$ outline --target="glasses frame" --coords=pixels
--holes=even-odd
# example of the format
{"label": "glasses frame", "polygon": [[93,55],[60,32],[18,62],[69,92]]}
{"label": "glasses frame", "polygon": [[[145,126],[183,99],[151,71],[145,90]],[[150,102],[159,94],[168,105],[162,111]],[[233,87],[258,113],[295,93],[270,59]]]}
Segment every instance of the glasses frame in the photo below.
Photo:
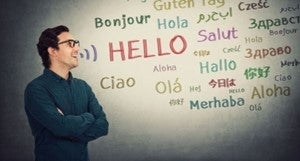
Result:
{"label": "glasses frame", "polygon": [[80,44],[79,40],[67,39],[69,40],[61,41],[63,42],[58,42],[58,45],[66,43],[68,43],[68,45],[72,48],[74,48],[77,43],[79,47],[80,45]]}

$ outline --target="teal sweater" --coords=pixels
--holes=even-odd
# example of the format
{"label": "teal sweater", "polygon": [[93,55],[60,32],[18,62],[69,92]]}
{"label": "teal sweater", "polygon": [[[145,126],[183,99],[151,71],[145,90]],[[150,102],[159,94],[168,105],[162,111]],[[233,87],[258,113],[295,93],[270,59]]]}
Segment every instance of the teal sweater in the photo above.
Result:
{"label": "teal sweater", "polygon": [[[25,91],[25,109],[35,142],[35,155],[36,161],[89,161],[88,155],[87,142],[108,134],[108,123],[106,119],[106,116],[96,98],[89,85],[84,81],[79,79],[73,78],[70,72],[68,80],[63,79],[55,73],[48,69],[44,69],[44,73],[40,76],[28,84]],[[59,113],[57,107],[63,112],[63,115]]]}

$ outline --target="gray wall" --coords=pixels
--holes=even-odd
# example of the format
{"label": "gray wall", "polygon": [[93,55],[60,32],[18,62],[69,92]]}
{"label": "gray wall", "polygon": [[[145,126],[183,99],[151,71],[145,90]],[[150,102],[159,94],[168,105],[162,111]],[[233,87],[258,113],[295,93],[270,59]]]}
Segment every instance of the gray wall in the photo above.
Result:
{"label": "gray wall", "polygon": [[[42,73],[43,69],[35,45],[41,32],[46,28],[62,24],[66,25],[71,29],[71,33],[81,41],[81,51],[82,57],[80,66],[72,72],[75,76],[86,80],[91,86],[102,104],[110,122],[110,130],[109,135],[89,143],[90,157],[92,161],[104,160],[111,161],[181,160],[228,161],[253,161],[296,160],[300,148],[299,143],[300,128],[299,123],[299,66],[281,67],[281,61],[300,60],[299,51],[299,0],[284,1],[270,0],[265,3],[268,7],[260,9],[241,10],[238,4],[250,2],[241,0],[232,2],[225,1],[224,6],[212,5],[214,1],[194,1],[194,7],[158,11],[155,7],[155,1],[126,1],[122,0],[108,1],[41,1],[11,0],[6,2],[0,1],[0,32],[2,36],[0,52],[1,91],[0,108],[1,129],[0,160],[19,161],[34,161],[34,142],[24,110],[23,93],[27,83]],[[142,55],[142,39],[147,40],[149,52],[157,53],[156,39],[161,38],[162,50],[170,52],[169,41],[175,35],[182,35],[187,42],[187,48],[182,54],[148,58],[140,58],[122,61],[116,52],[114,61],[109,60],[109,41],[116,46],[119,41],[126,43],[130,40],[139,40],[133,46],[139,49],[132,52],[137,55]],[[152,15],[148,23],[128,25],[124,30],[119,27],[95,27],[94,18],[110,19],[121,18],[122,14],[128,16]],[[211,101],[215,98],[221,100],[230,98],[243,98],[245,103],[241,106],[213,108],[191,107],[191,102]],[[202,30],[216,32],[217,27],[223,30],[231,29],[236,28],[238,39],[199,42],[203,37],[198,32]],[[218,63],[220,59],[233,60],[237,65],[235,70],[205,73],[200,71],[199,63]],[[249,48],[254,53],[257,49],[285,47],[291,46],[291,53],[261,58],[246,58]],[[132,78],[136,81],[134,86],[120,89],[104,89],[100,82],[103,77],[112,77],[125,79]],[[251,29],[251,19],[262,20],[270,19],[274,20],[284,18],[296,17],[289,24]],[[246,79],[244,73],[247,69],[269,66],[271,70],[267,78]],[[226,14],[231,6],[233,15],[221,20],[197,23],[200,14],[208,15],[214,11]],[[161,82],[174,83],[177,77],[182,88],[180,92],[158,93],[163,87]],[[212,80],[225,79],[235,79],[236,86],[214,88],[208,83]],[[159,23],[164,19],[177,21],[177,15],[180,19],[179,27],[165,29],[159,28]],[[288,94],[270,94],[274,86],[289,88]],[[155,65],[175,66],[172,71],[161,72],[155,71]],[[295,33],[271,35],[271,31],[279,31],[284,29],[296,30]],[[271,96],[258,97],[255,89],[261,90],[262,85]],[[210,55],[196,57],[193,51],[209,51]],[[224,52],[224,48],[231,48],[239,46],[241,50],[228,53]],[[184,100],[182,104],[171,106],[169,102],[176,99]],[[292,76],[290,80],[276,80],[277,75]],[[261,37],[263,41],[247,42],[249,38]],[[93,53],[92,44],[97,50],[97,60],[93,61]],[[230,93],[228,89],[243,89],[245,92]],[[191,92],[191,87],[201,87],[200,92]],[[90,52],[91,58],[87,60],[85,48]],[[178,43],[175,48],[179,50],[182,44]],[[289,8],[289,11],[281,11],[281,8]],[[188,21],[188,26],[184,26],[184,19]],[[252,110],[255,105],[260,109]],[[104,82],[106,87],[109,82]]]}

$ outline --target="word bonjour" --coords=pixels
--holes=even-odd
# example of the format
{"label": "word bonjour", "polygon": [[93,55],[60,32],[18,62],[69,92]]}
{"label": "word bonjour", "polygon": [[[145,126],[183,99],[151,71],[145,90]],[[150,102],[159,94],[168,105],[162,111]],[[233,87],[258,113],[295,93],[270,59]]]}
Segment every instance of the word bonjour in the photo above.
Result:
{"label": "word bonjour", "polygon": [[123,14],[121,18],[117,18],[110,20],[112,19],[104,19],[97,17],[93,20],[95,20],[95,28],[108,27],[121,27],[121,29],[124,29],[128,26],[126,25],[141,24],[146,24],[150,21],[148,20],[152,17],[149,15],[143,15],[132,17],[127,17],[126,14]]}
{"label": "word bonjour", "polygon": [[119,78],[115,78],[115,76],[110,76],[112,77],[104,77],[100,79],[100,85],[102,89],[121,89],[127,87],[132,87],[134,86],[136,82],[134,78],[132,77],[126,78],[128,79]]}
{"label": "word bonjour", "polygon": [[223,30],[219,28],[217,28],[215,32],[207,32],[207,30],[203,29],[198,32],[199,38],[198,42],[204,42],[208,40],[210,41],[225,40],[237,39],[239,37],[235,34],[237,34],[238,30],[233,27],[232,28],[227,30]]}
{"label": "word bonjour", "polygon": [[270,36],[275,36],[279,35],[283,36],[291,34],[293,34],[297,33],[298,29],[297,28],[289,29],[284,28],[280,30],[271,30],[270,28],[269,32]]}
{"label": "word bonjour", "polygon": [[232,107],[241,106],[245,105],[245,101],[244,98],[238,97],[240,98],[233,98],[230,94],[229,98],[219,99],[217,97],[213,97],[213,99],[209,101],[191,100],[190,101],[190,108],[191,110],[196,109],[198,110],[202,108],[203,109],[213,108],[228,107]]}
{"label": "word bonjour", "polygon": [[280,87],[282,86],[278,86],[275,84],[274,83],[273,87],[270,87],[265,89],[264,85],[262,85],[259,87],[254,86],[252,92],[251,100],[252,99],[253,99],[257,97],[257,98],[261,99],[262,98],[275,96],[274,97],[285,95],[283,96],[289,96],[291,95],[291,91],[290,87],[286,86]]}
{"label": "word bonjour", "polygon": [[[149,54],[148,44],[148,40],[145,39],[141,40],[131,40],[126,42],[120,41],[119,42],[116,48],[112,42],[109,42],[109,57],[111,62],[114,61],[114,55],[118,53],[120,54],[122,62],[126,60],[126,56],[125,52],[127,51],[127,59],[134,59],[143,57],[144,58],[148,58],[158,56],[164,56],[174,54],[179,55],[184,53],[184,52],[187,48],[187,42],[185,38],[183,36],[179,35],[175,35],[174,37],[169,40],[169,46],[170,51],[163,51],[162,42],[161,38],[156,38],[156,43],[151,45],[152,46],[156,47],[156,52],[151,54],[150,52]],[[139,53],[134,55],[134,51],[139,52],[141,53]],[[127,50],[125,50],[124,44],[126,44],[127,48]]]}

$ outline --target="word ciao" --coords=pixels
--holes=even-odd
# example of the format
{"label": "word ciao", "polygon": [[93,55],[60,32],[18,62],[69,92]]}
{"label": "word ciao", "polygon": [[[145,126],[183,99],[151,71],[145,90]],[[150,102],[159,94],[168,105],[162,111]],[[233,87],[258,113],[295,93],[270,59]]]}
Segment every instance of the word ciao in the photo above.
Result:
{"label": "word ciao", "polygon": [[275,75],[274,79],[276,80],[274,81],[287,81],[292,79],[292,76],[290,75],[286,75],[278,74],[280,75]]}
{"label": "word ciao", "polygon": [[163,1],[165,0],[155,0],[153,4],[154,9],[158,11],[167,10],[177,9],[192,8],[194,7],[194,0],[170,0],[166,2]]}
{"label": "word ciao", "polygon": [[148,20],[152,17],[149,15],[143,15],[132,17],[127,17],[126,14],[123,14],[121,18],[111,19],[104,19],[97,17],[93,20],[95,20],[95,28],[108,27],[121,27],[121,29],[124,29],[128,26],[126,25],[141,24],[146,24],[150,21]]}
{"label": "word ciao", "polygon": [[254,99],[256,97],[260,99],[263,98],[267,97],[271,97],[273,96],[275,97],[284,95],[285,96],[290,96],[291,92],[290,87],[286,86],[282,87],[278,86],[275,84],[274,83],[273,87],[270,87],[265,89],[264,85],[262,85],[259,87],[253,87],[251,99]]}
{"label": "word ciao", "polygon": [[[155,43],[150,45],[148,44],[148,40],[145,39],[141,40],[131,40],[126,42],[120,41],[119,41],[117,45],[116,45],[111,42],[109,42],[109,54],[110,60],[111,62],[115,60],[115,55],[118,54],[121,58],[122,61],[125,61],[127,57],[127,59],[148,58],[158,56],[165,56],[173,54],[179,55],[184,53],[184,52],[187,48],[187,42],[185,38],[180,35],[176,35],[172,38],[166,43],[162,43],[162,42],[161,38],[156,38],[156,42]],[[156,51],[157,52],[150,53],[149,48],[149,46],[154,47],[155,47]],[[163,51],[163,45],[166,46],[166,44],[167,44],[169,50],[167,51]],[[124,47],[126,46],[127,48]]]}
{"label": "word ciao", "polygon": [[100,79],[100,87],[104,89],[121,89],[127,87],[132,87],[134,86],[136,82],[134,78],[132,77],[130,77],[126,79],[120,78],[116,78],[113,76],[109,77],[104,77]]}
{"label": "word ciao", "polygon": [[267,0],[263,0],[265,1],[263,3],[262,0],[260,0],[256,3],[242,2],[239,3],[238,7],[240,11],[249,10],[254,10],[266,8],[270,8],[269,7],[267,4]]}
{"label": "word ciao", "polygon": [[265,49],[266,48],[262,49],[256,49],[253,53],[253,50],[248,48],[247,50],[246,48],[247,56],[246,54],[245,58],[251,58],[255,59],[257,58],[261,59],[266,58],[264,57],[271,55],[269,56],[274,56],[286,54],[290,54],[292,51],[291,47],[290,46],[287,46],[283,47],[278,47],[277,49],[273,48]]}
{"label": "word ciao", "polygon": [[244,98],[233,98],[230,94],[229,98],[219,99],[217,97],[213,97],[213,99],[209,101],[205,101],[195,100],[197,101],[190,100],[190,108],[191,110],[196,109],[198,110],[202,108],[203,109],[212,108],[229,107],[243,106],[245,103],[245,102]]}
{"label": "word ciao", "polygon": [[238,30],[236,30],[233,26],[231,29],[225,30],[223,31],[222,29],[218,28],[217,28],[215,32],[207,32],[207,30],[203,29],[198,32],[199,37],[198,42],[204,42],[208,40],[209,41],[226,40],[226,39],[229,40],[238,38],[237,34],[236,36]]}

